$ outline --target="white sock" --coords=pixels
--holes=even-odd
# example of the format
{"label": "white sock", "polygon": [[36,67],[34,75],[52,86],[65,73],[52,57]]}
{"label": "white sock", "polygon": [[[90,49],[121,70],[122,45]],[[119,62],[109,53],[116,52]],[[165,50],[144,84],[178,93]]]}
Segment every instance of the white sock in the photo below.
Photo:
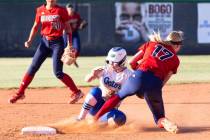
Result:
{"label": "white sock", "polygon": [[89,112],[89,110],[93,107],[94,107],[97,102],[97,101],[94,96],[91,95],[93,94],[88,94],[85,99],[85,102],[84,102],[81,110],[79,115],[78,119],[82,120],[86,118],[86,116]]}

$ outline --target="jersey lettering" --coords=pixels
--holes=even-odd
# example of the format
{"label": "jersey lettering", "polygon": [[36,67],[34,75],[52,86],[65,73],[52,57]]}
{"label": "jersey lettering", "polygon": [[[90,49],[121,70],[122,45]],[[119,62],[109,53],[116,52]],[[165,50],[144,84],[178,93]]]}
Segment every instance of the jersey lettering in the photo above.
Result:
{"label": "jersey lettering", "polygon": [[162,45],[159,44],[155,46],[155,50],[153,51],[152,56],[156,57],[160,60],[163,61],[170,58],[174,55],[171,51],[162,46]]}
{"label": "jersey lettering", "polygon": [[52,28],[56,30],[60,30],[61,28],[61,23],[59,22],[52,22]]}
{"label": "jersey lettering", "polygon": [[56,21],[61,17],[58,15],[42,15],[41,18],[41,22],[49,22]]}
{"label": "jersey lettering", "polygon": [[104,80],[104,84],[105,84],[111,87],[120,89],[121,87],[122,86],[114,81],[111,81],[109,77],[105,77]]}

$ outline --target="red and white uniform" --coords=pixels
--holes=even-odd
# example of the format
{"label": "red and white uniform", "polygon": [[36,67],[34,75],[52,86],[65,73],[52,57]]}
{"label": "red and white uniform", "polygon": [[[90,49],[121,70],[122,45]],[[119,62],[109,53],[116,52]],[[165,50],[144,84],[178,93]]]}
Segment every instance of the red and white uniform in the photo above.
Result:
{"label": "red and white uniform", "polygon": [[[158,77],[162,80],[164,80],[168,73],[171,71],[175,74],[179,65],[180,62],[172,46],[166,45],[161,44],[156,42],[148,42],[139,47],[139,52],[140,52],[136,58],[132,63],[131,61],[131,67],[134,69],[139,69],[145,71],[150,71],[154,73],[154,75]],[[141,61],[138,65],[138,61],[141,60]]]}
{"label": "red and white uniform", "polygon": [[79,13],[75,12],[71,15],[69,15],[69,20],[70,18],[69,22],[72,30],[72,32],[77,31],[81,23],[81,17]]}
{"label": "red and white uniform", "polygon": [[41,5],[43,6],[38,7],[36,11],[36,16],[35,21],[42,24],[41,31],[41,35],[45,36],[54,37],[59,37],[63,35],[63,31],[65,27],[65,24],[63,24],[69,20],[69,19],[67,11],[65,8],[57,5],[52,8],[53,9],[48,10],[46,9],[45,5]]}

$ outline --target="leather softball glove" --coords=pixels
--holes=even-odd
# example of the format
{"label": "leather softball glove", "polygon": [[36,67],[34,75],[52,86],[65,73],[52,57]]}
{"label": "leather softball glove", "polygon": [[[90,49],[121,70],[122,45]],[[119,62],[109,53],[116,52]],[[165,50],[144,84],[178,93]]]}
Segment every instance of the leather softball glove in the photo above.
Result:
{"label": "leather softball glove", "polygon": [[76,56],[77,50],[73,48],[67,47],[66,47],[62,56],[61,59],[62,62],[67,65],[71,65],[71,64],[75,63],[77,57]]}

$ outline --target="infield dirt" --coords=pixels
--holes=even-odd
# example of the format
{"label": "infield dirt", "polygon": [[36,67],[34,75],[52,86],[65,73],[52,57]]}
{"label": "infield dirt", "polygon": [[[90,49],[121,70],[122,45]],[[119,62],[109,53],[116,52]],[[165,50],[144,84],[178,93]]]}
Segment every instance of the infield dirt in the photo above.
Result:
{"label": "infield dirt", "polygon": [[[156,127],[154,123],[152,115],[144,99],[140,99],[136,96],[129,97],[124,100],[120,108],[120,109],[126,113],[127,117],[127,124],[117,129],[99,128],[95,126],[90,127],[83,123],[78,125],[73,122],[74,117],[78,114],[83,103],[84,99],[75,104],[67,104],[70,94],[67,88],[52,88],[30,89],[26,90],[26,99],[19,101],[15,104],[8,104],[7,100],[15,91],[15,89],[4,89],[0,90],[1,95],[0,102],[1,102],[0,109],[0,140],[15,140],[19,139],[26,140],[59,140],[57,139],[66,140],[99,140],[125,140],[155,140],[196,140],[200,139],[205,140],[210,140],[210,85],[208,82],[203,84],[192,84],[166,85],[163,89],[163,99],[164,97],[166,115],[169,119],[177,123],[180,129],[179,134],[172,134]],[[54,135],[21,135],[20,130],[24,127],[38,125],[53,125],[57,127],[57,128],[61,133]],[[86,94],[91,87],[80,87]]]}

